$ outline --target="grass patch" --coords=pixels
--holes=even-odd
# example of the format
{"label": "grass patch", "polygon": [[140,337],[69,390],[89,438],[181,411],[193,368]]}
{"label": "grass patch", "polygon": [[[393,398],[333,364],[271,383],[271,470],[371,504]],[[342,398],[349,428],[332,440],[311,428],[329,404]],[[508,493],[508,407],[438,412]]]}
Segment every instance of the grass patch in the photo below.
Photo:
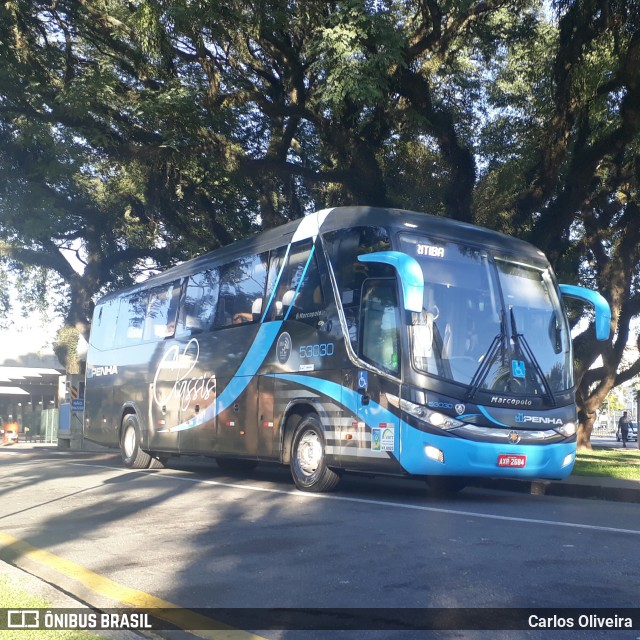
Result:
{"label": "grass patch", "polygon": [[605,449],[579,450],[573,472],[574,475],[585,476],[610,477],[623,479],[640,480],[640,451],[636,448],[626,449]]}
{"label": "grass patch", "polygon": [[[22,609],[51,608],[50,604],[41,598],[24,590],[19,582],[11,580],[6,576],[0,574],[0,607]],[[100,640],[99,636],[86,631],[68,630],[27,630],[10,629],[2,631],[2,640],[39,640],[43,638],[54,640]]]}

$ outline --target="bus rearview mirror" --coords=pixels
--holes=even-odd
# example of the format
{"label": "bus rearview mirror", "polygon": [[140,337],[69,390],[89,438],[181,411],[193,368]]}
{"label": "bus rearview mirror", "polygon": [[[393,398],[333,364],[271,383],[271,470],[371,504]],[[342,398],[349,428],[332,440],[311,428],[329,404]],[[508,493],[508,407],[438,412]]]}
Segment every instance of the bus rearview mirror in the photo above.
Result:
{"label": "bus rearview mirror", "polygon": [[358,256],[358,260],[364,263],[373,262],[377,263],[388,264],[394,267],[399,276],[403,292],[404,308],[408,311],[419,313],[423,311],[424,283],[424,278],[421,266],[414,258],[398,251],[382,251]]}
{"label": "bus rearview mirror", "polygon": [[595,311],[595,324],[596,338],[601,341],[608,340],[610,333],[611,310],[608,303],[602,295],[592,290],[580,286],[564,284],[560,284],[559,288],[563,297],[569,297],[578,299],[586,302],[592,305]]}

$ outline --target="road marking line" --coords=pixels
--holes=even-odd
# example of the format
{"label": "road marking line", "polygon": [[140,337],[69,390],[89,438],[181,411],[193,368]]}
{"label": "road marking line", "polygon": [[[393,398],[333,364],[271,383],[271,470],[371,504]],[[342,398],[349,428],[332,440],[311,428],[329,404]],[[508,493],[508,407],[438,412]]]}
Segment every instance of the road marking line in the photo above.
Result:
{"label": "road marking line", "polygon": [[[268,493],[313,499],[323,499],[404,509],[494,520],[514,522],[528,524],[537,524],[612,533],[619,533],[640,536],[640,530],[628,529],[578,523],[562,522],[512,516],[507,516],[425,506],[364,498],[358,498],[333,494],[311,493],[302,492],[297,490],[288,490],[201,479],[174,475],[160,474],[154,471],[130,469],[126,468],[126,473],[137,473],[149,475],[158,478],[162,478],[229,488],[234,488],[248,491]],[[120,472],[124,469],[120,467],[71,461],[71,464]],[[18,464],[32,464],[33,461]]]}
{"label": "road marking line", "polygon": [[[155,478],[165,478],[194,483],[198,483],[242,490],[292,496],[310,499],[321,499],[388,507],[477,518],[531,524],[538,524],[587,530],[603,532],[628,534],[640,536],[640,530],[626,529],[597,525],[552,521],[548,520],[491,514],[409,504],[396,502],[319,493],[308,493],[296,490],[288,490],[232,483],[156,473],[145,470],[126,469],[128,473],[139,473],[151,475]],[[79,466],[86,466],[114,470],[118,467],[73,462]]]}
{"label": "road marking line", "polygon": [[[190,610],[182,608],[175,604],[152,595],[120,584],[81,565],[34,546],[1,530],[0,533],[0,559],[20,567],[19,558],[24,557],[76,581],[96,594],[137,609],[148,609],[163,610],[152,614],[181,629],[208,640],[267,640],[262,637],[224,624]],[[211,631],[205,629],[213,625],[219,628]],[[203,627],[202,631],[197,629]]]}

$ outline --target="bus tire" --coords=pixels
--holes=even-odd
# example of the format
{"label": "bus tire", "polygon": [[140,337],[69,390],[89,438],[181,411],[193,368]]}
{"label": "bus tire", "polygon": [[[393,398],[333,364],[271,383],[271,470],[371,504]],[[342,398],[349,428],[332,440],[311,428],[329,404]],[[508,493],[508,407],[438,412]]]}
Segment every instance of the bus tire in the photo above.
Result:
{"label": "bus tire", "polygon": [[326,492],[334,490],[340,481],[340,474],[326,465],[325,442],[322,426],[316,415],[309,414],[304,416],[298,425],[293,437],[290,464],[291,473],[295,484],[299,490],[311,492]]}
{"label": "bus tire", "polygon": [[127,467],[134,469],[148,469],[154,459],[140,448],[141,439],[139,424],[137,418],[134,414],[126,414],[123,419],[120,445],[122,460]]}

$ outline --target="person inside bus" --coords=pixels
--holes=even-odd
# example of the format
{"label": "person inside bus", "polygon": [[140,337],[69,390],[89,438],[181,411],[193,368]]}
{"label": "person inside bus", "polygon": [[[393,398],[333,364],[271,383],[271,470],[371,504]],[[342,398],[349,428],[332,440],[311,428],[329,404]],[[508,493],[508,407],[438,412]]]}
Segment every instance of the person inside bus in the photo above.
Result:
{"label": "person inside bus", "polygon": [[253,315],[249,313],[238,312],[233,315],[232,320],[232,325],[237,325],[249,323],[253,322]]}

